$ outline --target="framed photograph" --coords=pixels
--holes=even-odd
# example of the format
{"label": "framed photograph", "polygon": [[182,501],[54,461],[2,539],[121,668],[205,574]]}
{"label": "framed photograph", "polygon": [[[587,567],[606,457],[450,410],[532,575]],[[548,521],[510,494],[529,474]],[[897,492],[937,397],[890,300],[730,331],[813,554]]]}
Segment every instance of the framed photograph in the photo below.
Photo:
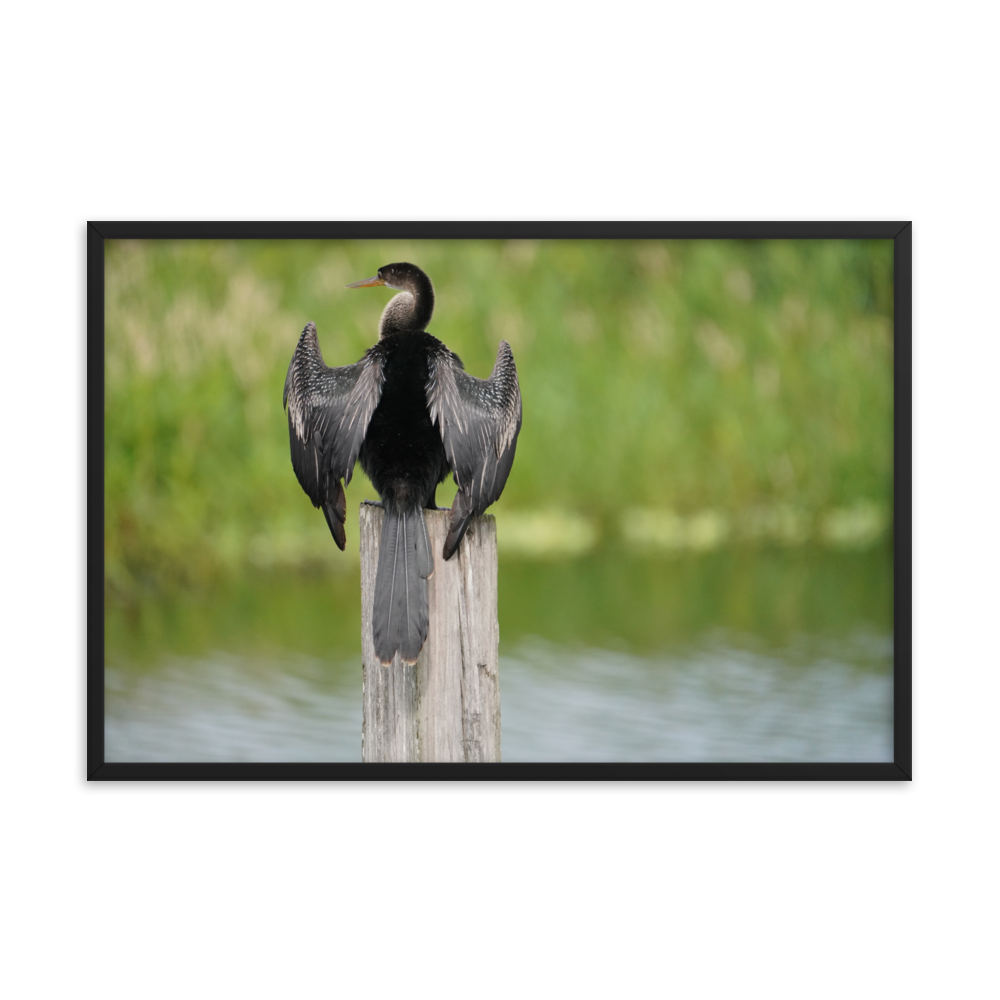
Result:
{"label": "framed photograph", "polygon": [[[88,226],[88,779],[907,780],[911,777],[911,223],[92,223]],[[432,657],[455,658],[462,680],[439,698],[457,713],[457,736],[440,737]],[[483,621],[482,652],[443,630],[450,614],[468,636]]]}

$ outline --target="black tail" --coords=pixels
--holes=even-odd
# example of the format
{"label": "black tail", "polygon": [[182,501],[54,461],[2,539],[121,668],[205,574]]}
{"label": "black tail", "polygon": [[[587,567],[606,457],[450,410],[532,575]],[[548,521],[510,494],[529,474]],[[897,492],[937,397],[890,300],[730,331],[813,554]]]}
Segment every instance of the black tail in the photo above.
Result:
{"label": "black tail", "polygon": [[403,662],[414,664],[427,637],[429,620],[427,579],[433,571],[433,560],[423,512],[420,508],[398,510],[385,503],[385,514],[381,536],[373,606],[373,634],[375,654],[383,664],[390,664],[398,651]]}

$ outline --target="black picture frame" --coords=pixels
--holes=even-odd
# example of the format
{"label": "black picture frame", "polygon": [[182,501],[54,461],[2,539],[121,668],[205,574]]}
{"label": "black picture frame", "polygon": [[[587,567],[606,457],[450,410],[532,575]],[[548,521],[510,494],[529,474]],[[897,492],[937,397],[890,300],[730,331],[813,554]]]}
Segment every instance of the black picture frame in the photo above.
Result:
{"label": "black picture frame", "polygon": [[[87,232],[87,779],[98,781],[137,780],[339,780],[543,780],[912,780],[912,224],[908,222],[400,222],[89,222]],[[893,762],[885,763],[501,763],[474,768],[464,764],[264,763],[117,763],[104,760],[104,241],[110,239],[251,239],[890,239],[894,241],[894,494],[893,505],[894,578]]]}

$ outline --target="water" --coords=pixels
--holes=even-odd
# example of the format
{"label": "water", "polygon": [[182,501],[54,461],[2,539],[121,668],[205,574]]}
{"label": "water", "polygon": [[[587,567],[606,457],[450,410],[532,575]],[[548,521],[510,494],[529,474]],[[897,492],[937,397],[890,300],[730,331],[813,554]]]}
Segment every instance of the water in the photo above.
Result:
{"label": "water", "polygon": [[[776,553],[708,555],[670,562],[616,556],[549,564],[513,563],[500,569],[502,759],[513,761],[892,761],[891,576],[885,553]],[[108,761],[360,761],[362,713],[359,620],[353,578],[277,578],[270,576],[196,594],[160,595],[144,602],[108,602],[105,736]]]}
{"label": "water", "polygon": [[[755,654],[726,644],[719,636],[703,650],[687,657],[642,658],[615,651],[587,649],[572,653],[541,643],[529,644],[502,664],[501,682],[504,760],[513,761],[672,761],[676,762],[817,761],[892,761],[892,675],[866,672],[835,657],[823,656],[808,662]],[[858,635],[857,644],[869,655],[882,649],[885,641]]]}
{"label": "water", "polygon": [[[750,653],[717,640],[711,648],[688,657],[643,658],[618,651],[594,649],[569,650],[535,639],[501,659],[503,760],[515,761],[891,761],[892,676],[868,672],[830,655],[803,664]],[[167,658],[140,676],[109,668],[107,675],[106,757],[110,761],[361,761],[361,664],[354,664],[354,684],[337,683],[321,661],[302,658],[283,662],[218,653],[202,659]],[[867,656],[880,651],[884,642],[864,635],[857,639]]]}
{"label": "water", "polygon": [[361,761],[362,712],[359,663],[356,685],[337,684],[322,661],[302,657],[288,660],[260,659],[220,652],[204,658],[167,657],[150,670],[138,674],[107,668],[105,730],[106,760],[114,762],[199,761],[222,762],[276,762]]}

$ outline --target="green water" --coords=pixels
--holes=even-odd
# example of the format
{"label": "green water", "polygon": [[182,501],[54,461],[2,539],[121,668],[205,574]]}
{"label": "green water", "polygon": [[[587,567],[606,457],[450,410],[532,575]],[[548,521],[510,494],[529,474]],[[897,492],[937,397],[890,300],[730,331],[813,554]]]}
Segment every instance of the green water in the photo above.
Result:
{"label": "green water", "polygon": [[[572,560],[502,560],[500,572],[501,688],[504,760],[891,760],[892,566],[885,546],[862,551],[833,551],[817,548],[723,550],[668,558],[604,552]],[[150,591],[129,601],[109,600],[106,619],[108,760],[360,760],[361,698],[359,583],[352,572],[317,574],[255,572],[209,588]]]}

